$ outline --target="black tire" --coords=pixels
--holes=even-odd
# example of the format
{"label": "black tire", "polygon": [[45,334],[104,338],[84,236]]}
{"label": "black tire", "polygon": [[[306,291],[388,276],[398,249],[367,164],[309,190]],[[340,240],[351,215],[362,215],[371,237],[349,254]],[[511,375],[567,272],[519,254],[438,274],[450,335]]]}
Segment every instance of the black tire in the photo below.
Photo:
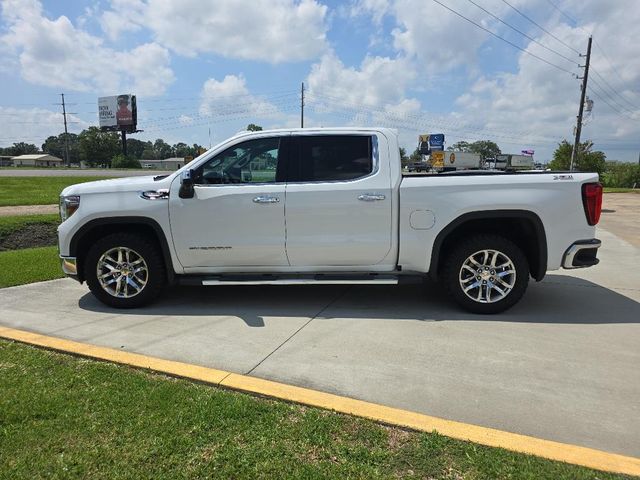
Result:
{"label": "black tire", "polygon": [[[523,296],[527,288],[530,274],[528,261],[522,250],[510,240],[499,235],[487,234],[478,234],[463,240],[454,247],[445,259],[441,277],[446,290],[453,300],[469,312],[483,314],[493,314],[503,312],[517,303]],[[496,263],[504,264],[507,258],[515,268],[515,279],[508,272],[512,271],[511,266],[503,267],[498,271],[494,270],[472,273],[463,265],[473,255],[485,250],[499,251],[499,259]],[[493,283],[506,293],[500,298],[501,294],[492,288]],[[469,294],[465,293],[462,285],[465,281],[469,289]],[[512,285],[511,289],[505,288],[499,281]],[[476,297],[477,292],[482,299],[480,301],[470,296]],[[490,282],[499,276],[501,280]],[[494,275],[486,279],[484,275]],[[490,261],[485,264],[491,268]],[[472,288],[472,284],[477,286],[479,281],[480,285]],[[482,253],[479,258],[485,258]],[[487,302],[488,297],[492,302]]]}
{"label": "black tire", "polygon": [[[136,308],[152,302],[162,291],[166,283],[166,269],[161,253],[155,243],[147,237],[138,234],[121,232],[109,235],[97,241],[89,250],[84,260],[84,275],[89,288],[96,298],[106,305],[118,308]],[[114,287],[103,287],[98,278],[98,263],[103,254],[119,247],[124,247],[143,259],[147,267],[143,279],[147,281],[136,294],[133,287],[125,286],[133,296],[116,296],[105,289]],[[133,280],[138,281],[137,285],[143,283],[133,276]]]}

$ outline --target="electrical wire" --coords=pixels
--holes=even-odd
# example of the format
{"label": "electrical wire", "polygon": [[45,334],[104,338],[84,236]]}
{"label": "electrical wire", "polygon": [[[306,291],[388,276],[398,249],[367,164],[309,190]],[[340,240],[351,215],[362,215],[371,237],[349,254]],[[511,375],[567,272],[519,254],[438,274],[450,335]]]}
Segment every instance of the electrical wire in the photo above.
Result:
{"label": "electrical wire", "polygon": [[436,3],[463,19],[502,41],[523,52],[559,70],[567,73],[573,76],[575,73],[571,71],[545,59],[510,41],[488,29],[446,5],[439,0],[432,0]]}
{"label": "electrical wire", "polygon": [[524,13],[518,9],[506,0],[502,0],[503,4],[504,3],[530,22],[535,25],[541,30],[546,33],[560,43],[577,54],[581,56],[581,52],[580,52],[557,37],[543,27],[528,16]]}
{"label": "electrical wire", "polygon": [[471,3],[501,23],[538,45],[550,52],[551,52],[572,63],[576,63],[576,60],[568,57],[545,45],[540,42],[526,33],[513,26],[499,17],[472,0],[466,0]]}

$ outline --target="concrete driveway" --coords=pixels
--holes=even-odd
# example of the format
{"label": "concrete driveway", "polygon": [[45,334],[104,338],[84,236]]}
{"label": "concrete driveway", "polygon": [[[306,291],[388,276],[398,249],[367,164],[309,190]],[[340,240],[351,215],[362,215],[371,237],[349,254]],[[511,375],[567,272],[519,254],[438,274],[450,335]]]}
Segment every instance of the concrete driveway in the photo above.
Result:
{"label": "concrete driveway", "polygon": [[480,316],[464,313],[449,302],[437,285],[326,287],[233,287],[175,288],[150,308],[124,312],[110,309],[97,302],[85,287],[67,279],[0,290],[0,325],[99,345],[243,373],[469,423],[640,457],[640,250],[612,234],[601,230],[598,235],[604,242],[601,265],[588,270],[551,274],[541,283],[532,283],[522,303],[500,316]]}

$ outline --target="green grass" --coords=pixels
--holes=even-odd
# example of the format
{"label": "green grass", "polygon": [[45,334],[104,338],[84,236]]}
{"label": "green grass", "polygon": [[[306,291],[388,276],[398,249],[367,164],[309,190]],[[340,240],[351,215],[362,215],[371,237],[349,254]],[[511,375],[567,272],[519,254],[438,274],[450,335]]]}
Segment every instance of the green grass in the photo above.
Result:
{"label": "green grass", "polygon": [[78,358],[7,341],[0,342],[0,479],[77,478],[143,478],[164,479],[187,478],[325,478],[550,479],[610,479],[623,477],[452,439],[435,434],[418,433],[382,426],[371,421],[313,408],[252,396],[117,365]]}
{"label": "green grass", "polygon": [[54,246],[50,247],[30,248],[0,252],[0,288],[60,278],[64,276],[61,270],[57,247]]}
{"label": "green grass", "polygon": [[91,177],[0,177],[0,206],[31,205],[38,205],[57,204],[59,201],[59,194],[67,186],[79,183],[104,179],[109,177],[101,177],[93,176]]}
{"label": "green grass", "polygon": [[0,216],[0,238],[12,232],[20,229],[27,225],[37,223],[45,223],[56,224],[60,223],[60,218],[58,214],[44,214],[40,215],[36,214],[37,215],[24,215],[4,216]]}
{"label": "green grass", "polygon": [[640,194],[640,188],[636,189],[629,188],[609,187],[604,187],[604,193],[636,193]]}

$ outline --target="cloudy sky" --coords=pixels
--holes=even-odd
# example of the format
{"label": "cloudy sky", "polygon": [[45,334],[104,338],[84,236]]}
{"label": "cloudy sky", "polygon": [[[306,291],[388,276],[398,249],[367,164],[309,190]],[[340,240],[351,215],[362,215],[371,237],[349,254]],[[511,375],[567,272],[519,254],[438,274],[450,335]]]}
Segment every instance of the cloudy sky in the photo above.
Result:
{"label": "cloudy sky", "polygon": [[210,145],[220,141],[254,122],[268,128],[299,126],[301,81],[306,85],[305,126],[376,125],[398,128],[403,146],[412,151],[419,133],[445,133],[448,146],[458,140],[492,139],[506,152],[535,148],[537,160],[547,161],[559,140],[572,137],[579,100],[580,53],[585,53],[589,34],[595,37],[588,94],[595,104],[583,130],[583,139],[590,139],[611,159],[636,161],[640,152],[640,3],[636,0],[351,0],[331,2],[324,0],[49,0],[1,0],[0,27],[0,147],[20,140],[40,145],[46,136],[62,131],[60,93],[65,92],[72,133],[97,123],[97,96],[134,93],[138,99],[139,138]]}

